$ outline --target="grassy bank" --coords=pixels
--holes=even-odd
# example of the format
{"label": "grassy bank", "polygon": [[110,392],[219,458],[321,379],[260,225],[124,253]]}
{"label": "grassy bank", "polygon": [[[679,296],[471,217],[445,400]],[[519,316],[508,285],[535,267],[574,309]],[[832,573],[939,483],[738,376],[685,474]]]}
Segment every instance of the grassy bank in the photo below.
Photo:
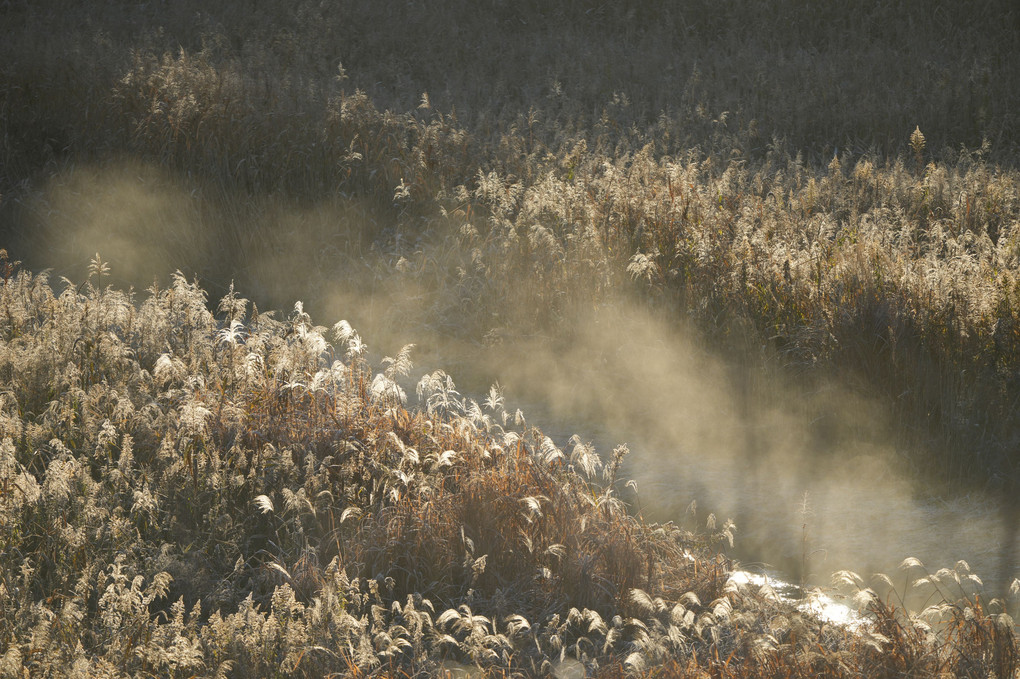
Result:
{"label": "grassy bank", "polygon": [[410,397],[411,346],[374,369],[365,362],[366,343],[346,322],[317,327],[299,303],[285,318],[259,311],[232,291],[210,310],[207,294],[182,276],[137,298],[106,284],[111,270],[97,257],[86,282],[55,285],[4,260],[0,288],[0,604],[0,674],[12,677],[430,676],[465,666],[492,676],[594,675],[791,676],[1015,675],[1018,643],[1007,611],[1016,613],[1016,583],[1007,601],[985,599],[965,564],[932,575],[910,559],[903,564],[905,586],[879,575],[870,586],[850,572],[837,575],[871,622],[856,630],[823,623],[779,599],[769,585],[741,585],[730,579],[730,562],[719,553],[733,538],[733,526],[708,518],[696,532],[673,524],[647,524],[620,501],[622,446],[603,460],[578,439],[562,449],[509,410],[497,388],[482,405],[462,396],[442,371],[426,372]]}

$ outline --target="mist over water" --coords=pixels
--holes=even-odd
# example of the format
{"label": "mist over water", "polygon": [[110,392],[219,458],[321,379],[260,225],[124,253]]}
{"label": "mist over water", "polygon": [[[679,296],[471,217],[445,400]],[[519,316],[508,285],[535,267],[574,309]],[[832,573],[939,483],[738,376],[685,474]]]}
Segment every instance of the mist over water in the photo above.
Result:
{"label": "mist over water", "polygon": [[1020,539],[1020,527],[1004,510],[1001,495],[979,492],[953,497],[938,495],[910,475],[892,442],[891,424],[879,405],[836,384],[822,384],[803,394],[766,366],[730,363],[689,330],[625,300],[578,312],[556,331],[491,344],[452,339],[421,328],[411,329],[386,312],[401,305],[374,299],[371,312],[362,316],[363,335],[383,354],[394,355],[405,342],[416,341],[415,357],[420,372],[441,367],[454,377],[461,392],[481,401],[490,384],[503,386],[509,408],[521,408],[528,420],[568,452],[571,435],[593,442],[603,457],[622,442],[631,450],[624,473],[639,484],[633,507],[648,520],[704,525],[709,513],[737,523],[736,542],[730,554],[748,567],[766,570],[796,584],[827,586],[834,571],[848,568],[867,578],[875,572],[900,575],[899,565],[908,555],[920,559],[931,572],[963,560],[982,578],[990,595],[999,595],[1020,572],[1020,565],[1006,547],[1010,537]]}
{"label": "mist over water", "polygon": [[[573,308],[552,327],[467,338],[430,314],[443,290],[420,277],[380,275],[391,270],[394,254],[363,247],[358,233],[386,228],[353,202],[296,207],[267,200],[254,211],[259,221],[248,229],[211,229],[211,222],[251,219],[251,215],[230,215],[151,167],[133,167],[79,172],[55,179],[31,207],[34,250],[24,258],[56,267],[56,272],[80,281],[89,258],[97,251],[112,264],[114,284],[144,288],[157,279],[164,285],[174,270],[199,271],[213,306],[233,278],[240,294],[285,315],[299,298],[321,326],[346,318],[361,334],[377,359],[413,342],[417,374],[441,368],[453,376],[461,393],[481,401],[490,384],[502,385],[508,402],[565,449],[574,433],[605,455],[622,442],[631,450],[624,473],[639,485],[634,509],[653,521],[704,522],[710,513],[738,524],[733,556],[744,563],[774,569],[793,582],[827,584],[834,570],[894,573],[905,556],[917,557],[932,571],[964,559],[996,595],[1020,570],[1008,546],[1020,534],[1015,521],[1001,509],[1003,497],[979,492],[952,498],[934,497],[900,465],[890,423],[880,406],[838,384],[797,385],[768,363],[779,359],[763,351],[759,362],[729,360],[687,328],[624,299]],[[478,305],[490,305],[494,314],[517,301],[465,299],[458,303],[477,317]],[[248,233],[247,239],[223,239],[223,233]]]}
{"label": "mist over water", "polygon": [[[713,512],[720,522],[731,517],[738,527],[733,555],[745,564],[773,569],[793,581],[825,586],[834,570],[851,569],[866,577],[875,572],[895,573],[906,556],[918,557],[933,572],[964,559],[992,592],[999,592],[1019,570],[1002,551],[1008,537],[1019,528],[1000,514],[1000,498],[977,493],[951,499],[933,497],[899,465],[881,412],[872,404],[834,385],[799,395],[778,384],[748,384],[763,377],[760,368],[728,365],[679,329],[630,306],[605,309],[575,323],[570,342],[530,342],[461,352],[461,365],[450,369],[454,376],[480,374],[505,386],[508,403],[519,399],[529,419],[564,448],[572,433],[594,442],[603,455],[625,441],[631,450],[625,474],[639,483],[635,507],[649,520],[701,523]],[[692,500],[697,506],[696,519],[689,511]]]}

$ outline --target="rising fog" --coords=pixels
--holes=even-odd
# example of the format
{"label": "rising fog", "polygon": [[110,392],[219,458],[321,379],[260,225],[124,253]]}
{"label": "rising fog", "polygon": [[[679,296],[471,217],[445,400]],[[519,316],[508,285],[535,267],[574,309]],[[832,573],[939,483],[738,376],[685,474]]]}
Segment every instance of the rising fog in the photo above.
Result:
{"label": "rising fog", "polygon": [[232,282],[263,311],[276,308],[284,316],[299,299],[322,326],[347,318],[361,333],[377,360],[415,342],[416,375],[439,368],[451,374],[464,394],[481,401],[490,384],[500,384],[509,403],[564,448],[575,434],[605,454],[623,442],[632,450],[625,469],[639,491],[629,499],[646,520],[703,525],[710,514],[737,522],[734,559],[798,583],[826,584],[832,571],[894,572],[904,556],[915,556],[934,570],[963,559],[992,586],[1008,584],[1016,526],[1009,515],[997,512],[995,498],[979,492],[950,499],[931,497],[916,482],[893,441],[893,423],[879,404],[841,384],[803,378],[780,367],[784,358],[766,347],[749,347],[742,357],[724,354],[676,318],[622,295],[568,307],[553,323],[474,334],[456,326],[458,309],[476,319],[525,303],[515,298],[447,300],[448,290],[413,271],[416,262],[469,260],[450,237],[384,246],[364,242],[363,232],[386,232],[385,218],[352,200],[300,205],[267,198],[238,215],[153,166],[124,162],[58,174],[26,207],[32,228],[28,258],[78,281],[95,251],[111,263],[113,284],[138,290],[166,282],[177,268],[199,279],[215,303]]}

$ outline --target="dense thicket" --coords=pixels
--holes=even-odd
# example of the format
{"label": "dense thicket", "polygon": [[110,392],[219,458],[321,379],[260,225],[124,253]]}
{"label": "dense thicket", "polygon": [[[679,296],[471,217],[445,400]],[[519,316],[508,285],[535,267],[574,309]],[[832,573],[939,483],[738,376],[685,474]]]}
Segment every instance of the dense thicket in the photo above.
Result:
{"label": "dense thicket", "polygon": [[[605,461],[577,438],[566,452],[508,410],[496,387],[482,405],[459,394],[448,374],[435,370],[418,381],[418,406],[405,407],[411,346],[374,372],[364,361],[365,343],[346,321],[317,327],[299,303],[285,321],[258,311],[232,292],[210,313],[204,291],[180,277],[138,301],[103,283],[110,270],[97,257],[89,280],[78,287],[65,280],[54,293],[46,276],[32,276],[0,257],[0,567],[0,672],[4,677],[423,676],[475,667],[495,676],[666,673],[712,676],[899,676],[904,673],[1013,676],[1019,662],[1012,620],[1020,582],[1011,587],[1009,601],[986,602],[965,563],[933,574],[909,558],[902,567],[910,585],[895,588],[887,576],[877,576],[871,588],[852,572],[836,574],[868,617],[862,627],[832,627],[780,598],[769,584],[731,578],[729,560],[713,553],[734,538],[731,524],[696,535],[673,524],[649,524],[627,512],[618,495],[622,446]],[[908,616],[908,593],[928,607]]]}

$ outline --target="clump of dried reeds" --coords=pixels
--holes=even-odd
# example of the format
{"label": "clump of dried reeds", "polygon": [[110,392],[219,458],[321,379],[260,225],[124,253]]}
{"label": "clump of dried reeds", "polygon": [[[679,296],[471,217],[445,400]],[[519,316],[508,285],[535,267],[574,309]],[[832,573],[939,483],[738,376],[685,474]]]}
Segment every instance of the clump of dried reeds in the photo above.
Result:
{"label": "clump of dried reeds", "polygon": [[733,538],[733,525],[701,535],[632,517],[616,492],[625,446],[603,460],[576,436],[566,451],[507,411],[501,391],[494,387],[483,404],[461,394],[445,372],[428,373],[418,382],[419,407],[409,407],[402,382],[411,370],[409,346],[372,371],[361,336],[343,320],[330,330],[314,324],[299,302],[286,320],[261,312],[231,291],[211,314],[203,291],[178,274],[167,289],[153,287],[142,303],[102,282],[110,268],[96,255],[89,281],[54,294],[46,275],[32,275],[6,259],[0,295],[0,493],[3,548],[0,552],[0,632],[4,643],[3,672],[77,676],[148,674],[180,676],[371,674],[432,674],[445,658],[497,673],[545,674],[568,660],[596,674],[708,671],[723,676],[746,676],[768,666],[780,677],[811,669],[843,676],[851,666],[870,674],[936,667],[1005,672],[1016,665],[1016,641],[1002,602],[982,603],[964,566],[907,581],[936,595],[920,616],[907,617],[905,592],[879,595],[862,587],[857,597],[874,621],[857,632],[835,630],[780,601],[768,587],[745,587],[730,578],[729,561],[714,552]]}
{"label": "clump of dried reeds", "polygon": [[110,268],[97,255],[89,281],[54,294],[46,276],[34,276],[9,263],[0,293],[0,370],[5,386],[0,424],[3,519],[2,607],[5,674],[44,673],[72,676],[100,673],[319,675],[326,672],[431,672],[447,657],[486,667],[536,671],[563,652],[592,665],[623,650],[637,628],[602,621],[627,613],[634,588],[706,601],[720,597],[725,567],[710,556],[710,540],[669,526],[645,526],[627,514],[615,488],[622,447],[605,466],[587,445],[566,453],[535,429],[515,428],[496,389],[483,406],[459,394],[446,374],[430,373],[418,385],[422,407],[408,409],[401,381],[411,369],[409,346],[374,373],[365,360],[365,343],[345,321],[328,330],[314,325],[299,303],[284,321],[257,310],[232,292],[219,303],[220,319],[207,310],[205,292],[178,275],[167,289],[153,288],[142,303],[102,283]]}

